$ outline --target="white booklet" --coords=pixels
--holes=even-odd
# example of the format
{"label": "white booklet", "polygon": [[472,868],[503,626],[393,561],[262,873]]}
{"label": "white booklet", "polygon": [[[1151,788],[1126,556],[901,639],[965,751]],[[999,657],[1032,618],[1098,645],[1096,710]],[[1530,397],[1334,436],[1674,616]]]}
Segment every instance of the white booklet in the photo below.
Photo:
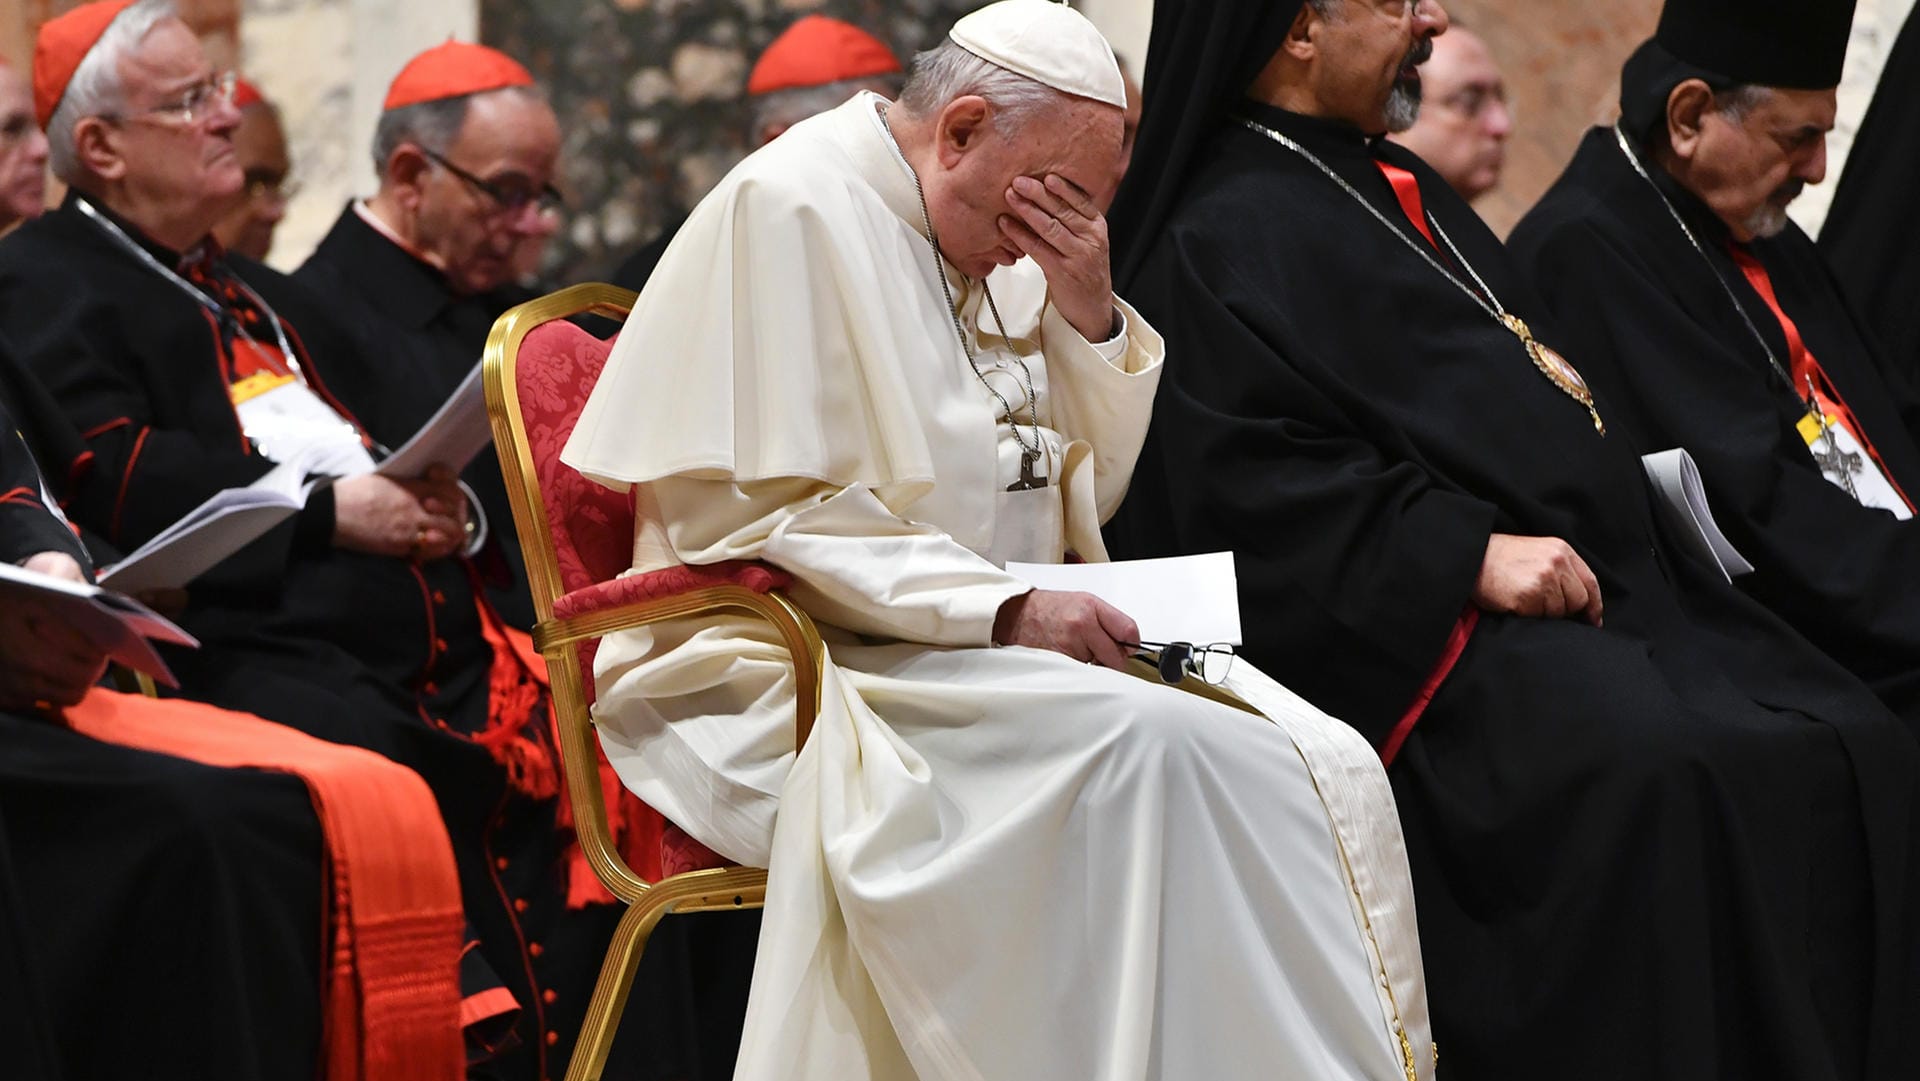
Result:
{"label": "white booklet", "polygon": [[1696,463],[1684,448],[1675,448],[1642,456],[1643,466],[1657,496],[1657,502],[1672,527],[1697,555],[1719,568],[1727,580],[1754,572],[1754,566],[1738,552],[1718,527],[1710,508]]}
{"label": "white booklet", "polygon": [[178,684],[154,648],[153,641],[197,647],[199,642],[184,630],[128,596],[94,585],[73,582],[0,562],[0,592],[11,604],[29,596],[51,606],[56,618],[77,630],[114,662],[149,675],[170,688]]}
{"label": "white booklet", "polygon": [[457,473],[463,470],[493,439],[482,379],[482,365],[477,362],[459,386],[418,432],[374,470],[380,475],[404,479],[420,478],[433,464],[445,465]]}
{"label": "white booklet", "polygon": [[1242,634],[1234,559],[1231,551],[1199,555],[1101,563],[1053,564],[1008,563],[1007,571],[1040,589],[1090,592],[1133,618],[1144,641],[1242,644]]}
{"label": "white booklet", "polygon": [[[185,586],[302,509],[314,483],[306,478],[313,473],[333,473],[337,467],[326,446],[316,445],[287,460],[249,486],[221,490],[119,562],[101,571],[101,585],[127,594]],[[423,475],[431,464],[444,464],[459,472],[491,442],[491,428],[485,401],[481,364],[477,364],[432,418],[407,443],[374,470],[377,474],[406,480]],[[469,551],[485,538],[481,531]]]}
{"label": "white booklet", "polygon": [[221,490],[116,564],[102,569],[99,579],[102,586],[124,593],[140,593],[155,589],[181,588],[301,510],[314,484],[308,480],[307,456],[302,455],[283,463],[249,486]]}

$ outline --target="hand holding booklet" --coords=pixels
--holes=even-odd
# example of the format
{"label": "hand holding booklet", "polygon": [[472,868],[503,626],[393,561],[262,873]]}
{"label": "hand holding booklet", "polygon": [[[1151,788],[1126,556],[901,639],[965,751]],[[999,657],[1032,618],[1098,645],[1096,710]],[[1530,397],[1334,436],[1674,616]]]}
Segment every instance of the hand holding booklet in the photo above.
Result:
{"label": "hand holding booklet", "polygon": [[[340,458],[322,444],[293,455],[250,486],[221,490],[116,564],[103,570],[101,585],[126,593],[185,586],[301,510],[315,483],[310,475],[341,475]],[[481,367],[478,363],[433,417],[407,443],[373,470],[376,474],[404,480],[419,477],[436,463],[460,471],[492,441],[481,378]]]}
{"label": "hand holding booklet", "polygon": [[1008,563],[1006,571],[1041,589],[1079,591],[1093,594],[1130,616],[1137,624],[1142,641],[1242,644],[1242,634],[1233,553],[1220,552],[1201,555],[1100,563],[1054,564]]}
{"label": "hand holding booklet", "polygon": [[60,622],[75,629],[113,662],[146,674],[171,688],[178,684],[154,648],[154,642],[193,646],[200,644],[190,634],[132,598],[101,587],[51,576],[10,564],[0,563],[0,603],[18,603],[29,598],[48,606]]}

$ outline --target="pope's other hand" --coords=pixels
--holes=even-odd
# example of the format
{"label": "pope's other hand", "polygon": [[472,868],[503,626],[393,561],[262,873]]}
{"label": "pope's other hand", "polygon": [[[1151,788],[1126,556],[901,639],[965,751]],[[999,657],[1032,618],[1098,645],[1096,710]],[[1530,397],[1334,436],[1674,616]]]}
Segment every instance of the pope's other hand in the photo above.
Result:
{"label": "pope's other hand", "polygon": [[448,556],[465,545],[465,530],[460,515],[451,508],[465,509],[455,487],[436,479],[396,480],[373,473],[336,480],[333,485],[336,510],[334,542],[337,547],[366,553],[428,561]]}
{"label": "pope's other hand", "polygon": [[1037,589],[1004,602],[998,614],[992,635],[996,645],[1019,645],[1055,651],[1080,661],[1092,661],[1116,670],[1125,667],[1129,655],[1122,643],[1138,642],[1138,629],[1131,617],[1089,593]]}
{"label": "pope's other hand", "polygon": [[[104,652],[38,602],[30,599],[0,606],[0,710],[24,711],[43,701],[57,707],[74,706],[103,675],[107,662]],[[72,557],[62,552],[42,552],[23,562],[25,568],[82,583],[86,577]]]}
{"label": "pope's other hand", "polygon": [[1043,269],[1055,309],[1089,342],[1100,343],[1112,338],[1116,321],[1107,223],[1092,196],[1058,174],[1048,174],[1043,181],[1025,176],[1016,177],[1004,196],[1011,212],[998,218],[1003,234]]}
{"label": "pope's other hand", "polygon": [[1593,572],[1569,544],[1558,538],[1496,534],[1491,535],[1472,597],[1474,605],[1491,612],[1538,618],[1581,617],[1596,627],[1602,625],[1602,600],[1600,587]]}

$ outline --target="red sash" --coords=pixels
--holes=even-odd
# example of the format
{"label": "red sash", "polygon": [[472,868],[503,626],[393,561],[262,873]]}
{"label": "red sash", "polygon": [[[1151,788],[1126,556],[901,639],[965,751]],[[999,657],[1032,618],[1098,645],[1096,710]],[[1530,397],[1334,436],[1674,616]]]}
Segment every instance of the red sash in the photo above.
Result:
{"label": "red sash", "polygon": [[452,849],[432,793],[415,773],[370,751],[333,744],[258,718],[179,699],[154,700],[96,689],[64,716],[72,730],[115,744],[160,752],[218,767],[252,767],[294,774],[307,784],[323,830],[327,873],[324,1013],[325,1081],[461,1081],[465,1067],[458,968],[462,942],[463,913]]}
{"label": "red sash", "polygon": [[1787,341],[1794,394],[1798,396],[1811,384],[1816,407],[1824,414],[1835,415],[1871,457],[1910,511],[1916,508],[1873,445],[1864,427],[1859,423],[1803,340],[1795,324],[1780,305],[1769,274],[1763,264],[1748,251],[1730,242],[1728,249],[1732,258],[1750,284],[1772,311]]}

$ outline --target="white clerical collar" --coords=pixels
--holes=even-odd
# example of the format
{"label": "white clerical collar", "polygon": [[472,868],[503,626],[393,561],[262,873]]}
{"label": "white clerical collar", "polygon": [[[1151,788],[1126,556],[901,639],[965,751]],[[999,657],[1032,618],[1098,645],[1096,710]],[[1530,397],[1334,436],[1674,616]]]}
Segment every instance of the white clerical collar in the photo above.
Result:
{"label": "white clerical collar", "polygon": [[887,99],[872,91],[861,91],[857,98],[863,102],[865,113],[888,148],[889,155],[898,165],[909,181],[914,180],[913,170],[902,154],[883,114],[882,108],[890,104]]}

